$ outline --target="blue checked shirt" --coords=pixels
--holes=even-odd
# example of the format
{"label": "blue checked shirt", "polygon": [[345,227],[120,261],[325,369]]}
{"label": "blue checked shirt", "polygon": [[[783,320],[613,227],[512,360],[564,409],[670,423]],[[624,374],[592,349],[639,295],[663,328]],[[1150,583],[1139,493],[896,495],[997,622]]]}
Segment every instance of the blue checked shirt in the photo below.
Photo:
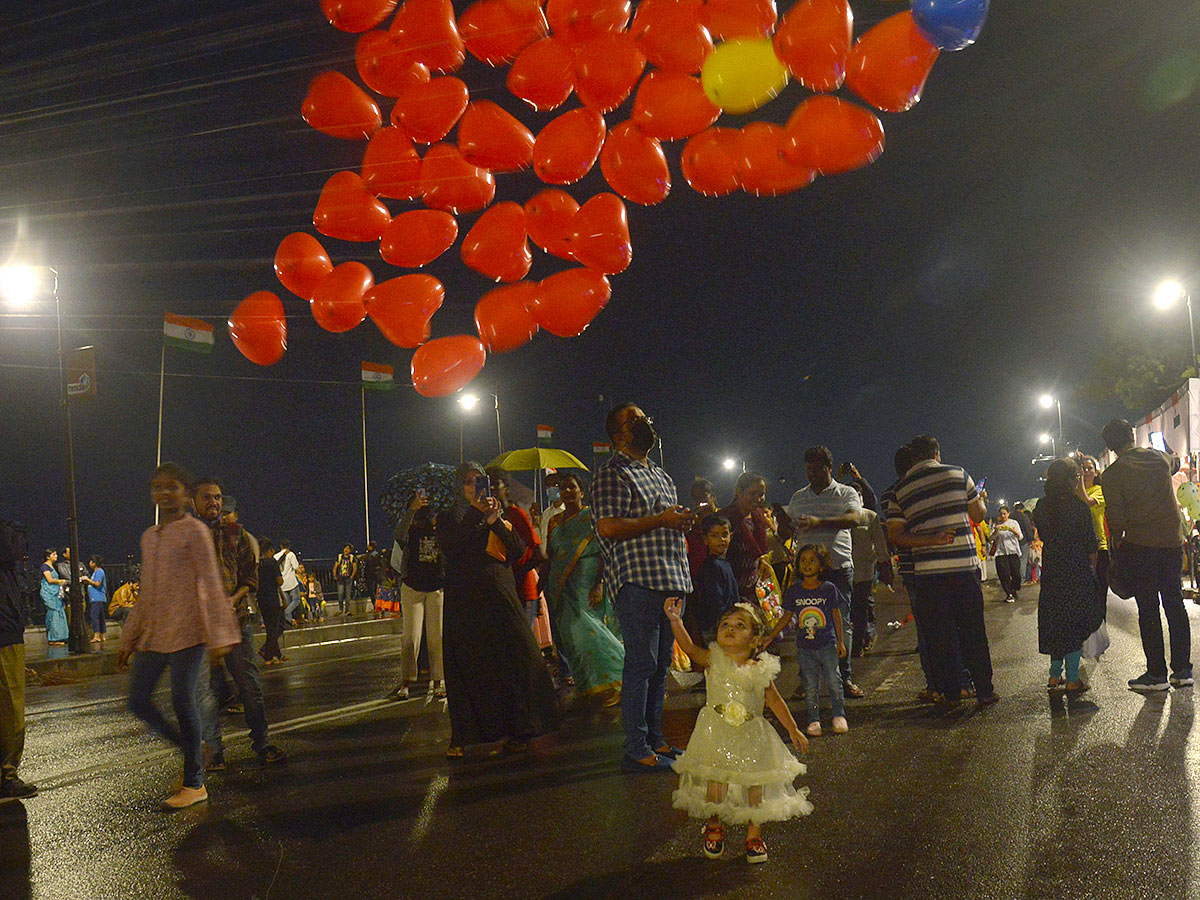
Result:
{"label": "blue checked shirt", "polygon": [[[614,597],[626,583],[651,590],[691,593],[692,585],[688,563],[686,538],[682,532],[666,528],[658,528],[633,538],[617,541],[596,536],[605,561],[605,578]],[[616,452],[596,474],[592,486],[593,512],[596,522],[603,518],[635,519],[659,513],[677,504],[676,487],[663,469],[648,459],[637,462],[624,453]]]}

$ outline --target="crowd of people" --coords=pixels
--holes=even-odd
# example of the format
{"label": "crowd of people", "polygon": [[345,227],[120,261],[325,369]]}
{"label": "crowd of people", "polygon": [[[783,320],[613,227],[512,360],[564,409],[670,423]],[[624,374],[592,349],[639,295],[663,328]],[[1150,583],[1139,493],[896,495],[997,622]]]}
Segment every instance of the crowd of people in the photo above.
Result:
{"label": "crowd of people", "polygon": [[[1038,581],[1038,650],[1049,658],[1048,691],[1086,692],[1080,660],[1104,631],[1108,589],[1136,598],[1147,671],[1128,682],[1131,690],[1156,691],[1192,685],[1189,624],[1182,598],[1184,528],[1172,481],[1179,460],[1158,450],[1135,447],[1129,422],[1113,421],[1102,436],[1114,459],[1101,474],[1097,460],[1084,454],[1054,460],[1046,470],[1044,495],[1031,510],[1003,505],[989,522],[986,492],[963,468],[942,462],[938,440],[922,434],[895,451],[895,481],[879,496],[852,464],[837,469],[830,449],[814,445],[803,453],[808,483],[783,504],[768,507],[766,479],[743,472],[730,503],[722,507],[704,478],[691,485],[692,508],[680,505],[674,483],[648,454],[658,438],[651,419],[633,403],[611,409],[605,424],[614,452],[588,485],[579,473],[552,473],[545,512],[512,503],[507,474],[464,462],[455,472],[453,505],[435,513],[424,491],[417,489],[396,525],[390,558],[370,544],[362,557],[347,543],[332,565],[339,613],[349,613],[360,577],[377,613],[402,615],[400,678],[391,695],[400,701],[422,691],[446,702],[450,727],[448,759],[484,751],[518,754],[560,722],[560,692],[570,687],[582,701],[620,709],[624,738],[620,769],[629,774],[677,772],[676,806],[704,820],[704,853],[723,854],[726,824],[746,824],[748,861],[766,860],[763,824],[811,812],[806,790],[792,784],[804,770],[762,716],[768,707],[798,751],[824,732],[819,699],[828,692],[833,734],[850,731],[847,702],[864,696],[851,667],[874,643],[874,587],[898,577],[911,605],[926,688],[919,697],[953,710],[971,698],[981,710],[997,703],[981,583],[991,556],[1007,603],[1018,601],[1022,587]],[[324,619],[324,589],[288,544],[254,536],[240,524],[236,502],[215,478],[196,478],[170,463],[156,468],[150,486],[160,521],[143,534],[140,584],[121,633],[118,662],[132,665],[128,706],[148,727],[182,748],[183,785],[163,803],[175,810],[207,799],[204,773],[226,768],[218,711],[238,704],[260,762],[278,764],[288,754],[270,742],[259,668],[283,660],[278,637],[305,606],[311,621]],[[25,797],[36,790],[16,777],[23,741],[21,640],[7,602],[0,605],[2,795]],[[706,702],[685,753],[667,742],[661,722],[670,666],[703,672]],[[784,635],[794,640],[806,720],[798,725],[774,684],[781,662],[767,650]],[[49,638],[65,640],[59,555],[50,549],[40,572]],[[93,557],[84,580],[92,594],[93,629],[102,636],[107,583],[101,558]],[[0,568],[7,575],[23,553],[19,531],[3,521]],[[167,720],[149,698],[164,671],[169,671],[175,722]],[[1161,604],[1171,629],[1168,671],[1159,612]],[[254,647],[253,606],[265,624],[265,643]],[[419,677],[422,646],[429,679]]]}

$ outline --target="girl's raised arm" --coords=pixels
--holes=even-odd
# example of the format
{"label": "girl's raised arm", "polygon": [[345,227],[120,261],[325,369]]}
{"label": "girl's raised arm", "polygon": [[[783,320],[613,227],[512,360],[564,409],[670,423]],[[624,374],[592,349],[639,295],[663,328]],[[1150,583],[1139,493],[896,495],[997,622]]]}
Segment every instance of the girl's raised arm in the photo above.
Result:
{"label": "girl's raised arm", "polygon": [[668,597],[664,604],[664,610],[670,622],[676,641],[687,656],[700,668],[708,668],[710,653],[694,643],[683,624],[682,620],[683,600],[678,597]]}

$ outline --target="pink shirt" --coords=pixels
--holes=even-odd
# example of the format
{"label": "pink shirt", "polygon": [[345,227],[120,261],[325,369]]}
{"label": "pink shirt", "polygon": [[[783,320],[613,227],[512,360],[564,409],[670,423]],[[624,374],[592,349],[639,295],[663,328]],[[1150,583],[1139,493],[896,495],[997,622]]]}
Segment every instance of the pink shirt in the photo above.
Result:
{"label": "pink shirt", "polygon": [[139,598],[122,630],[120,649],[168,653],[202,644],[218,648],[241,643],[241,634],[232,607],[223,587],[210,529],[196,518],[186,516],[179,520],[147,529],[141,538],[142,566]]}

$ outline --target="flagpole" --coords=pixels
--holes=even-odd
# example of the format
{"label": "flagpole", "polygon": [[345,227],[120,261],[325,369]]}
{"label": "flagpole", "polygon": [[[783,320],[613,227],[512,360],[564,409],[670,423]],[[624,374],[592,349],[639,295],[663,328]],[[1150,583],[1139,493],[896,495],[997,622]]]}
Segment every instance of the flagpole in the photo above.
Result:
{"label": "flagpole", "polygon": [[362,437],[363,459],[364,497],[364,507],[366,538],[368,545],[370,541],[369,498],[367,459],[365,400],[365,383],[360,388],[362,407]]}
{"label": "flagpole", "polygon": [[[158,411],[156,460],[156,468],[161,465],[162,429],[165,371],[165,351],[166,343],[164,339],[161,346],[160,367],[160,385]],[[159,525],[159,509],[155,504],[155,525]]]}

